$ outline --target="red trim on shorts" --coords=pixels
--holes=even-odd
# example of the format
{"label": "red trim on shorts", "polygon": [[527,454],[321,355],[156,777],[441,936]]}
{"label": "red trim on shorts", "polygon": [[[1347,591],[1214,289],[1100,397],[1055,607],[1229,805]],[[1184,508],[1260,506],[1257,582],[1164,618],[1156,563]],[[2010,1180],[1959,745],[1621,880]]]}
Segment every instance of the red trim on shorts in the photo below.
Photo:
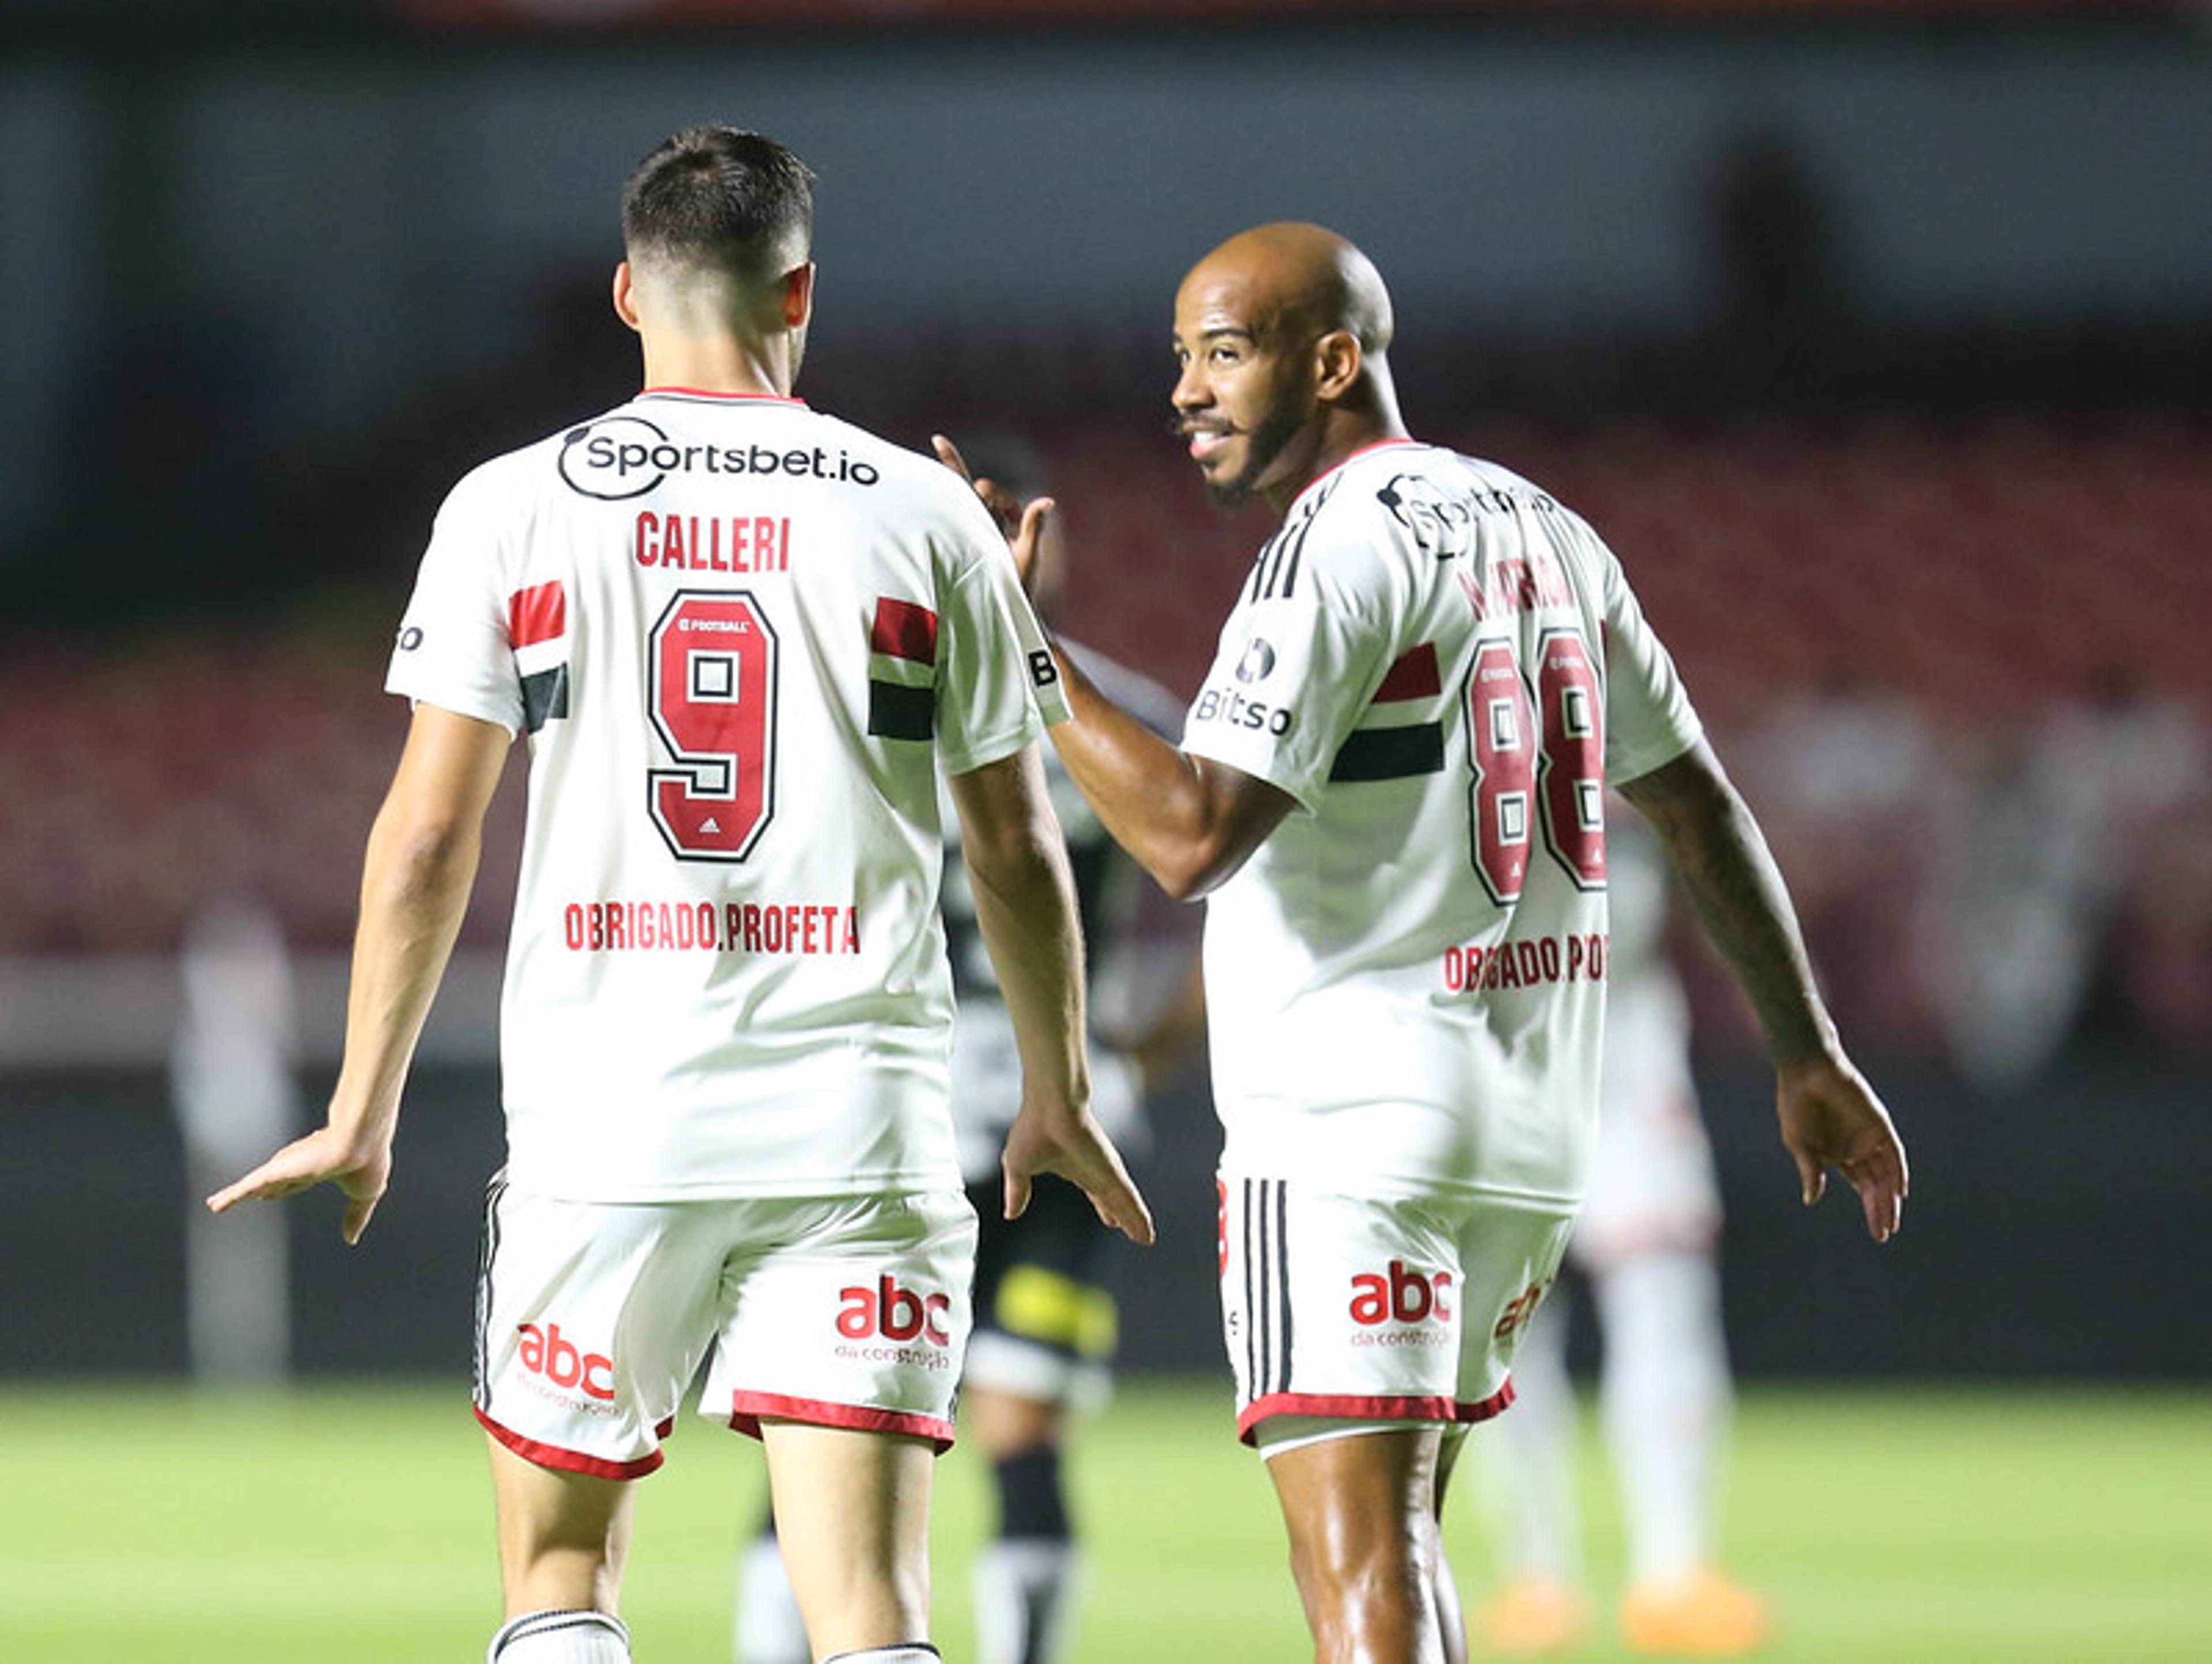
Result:
{"label": "red trim on shorts", "polygon": [[641,389],[639,398],[665,394],[720,401],[765,403],[805,408],[805,402],[799,398],[751,392],[733,392],[710,390],[676,385],[659,385]]}
{"label": "red trim on shorts", "polygon": [[1439,1396],[1366,1396],[1282,1393],[1266,1394],[1241,1411],[1237,1424],[1240,1442],[1255,1445],[1255,1429],[1264,1418],[1287,1414],[1358,1420],[1398,1420],[1470,1424],[1492,1418],[1514,1402],[1515,1392],[1510,1379],[1493,1394],[1476,1403]]}
{"label": "red trim on shorts", "polygon": [[929,1416],[769,1394],[741,1392],[733,1393],[729,1424],[732,1430],[758,1439],[761,1436],[761,1419],[763,1416],[835,1428],[914,1436],[931,1442],[939,1454],[952,1446],[955,1429],[950,1421]]}
{"label": "red trim on shorts", "polygon": [[[480,1408],[473,1408],[477,1418],[489,1434],[510,1450],[535,1465],[556,1471],[577,1473],[612,1480],[632,1480],[655,1471],[665,1460],[663,1453],[656,1449],[645,1456],[628,1462],[610,1461],[529,1439],[495,1423]],[[659,1430],[664,1437],[673,1424],[663,1424]]]}

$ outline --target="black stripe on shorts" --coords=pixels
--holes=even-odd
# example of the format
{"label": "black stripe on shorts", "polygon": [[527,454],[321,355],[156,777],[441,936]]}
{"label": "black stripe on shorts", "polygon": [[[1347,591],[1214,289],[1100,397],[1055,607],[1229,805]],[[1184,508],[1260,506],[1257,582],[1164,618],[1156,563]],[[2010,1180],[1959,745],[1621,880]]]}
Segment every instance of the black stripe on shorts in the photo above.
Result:
{"label": "black stripe on shorts", "polygon": [[477,1290],[472,1357],[473,1400],[478,1409],[489,1412],[489,1327],[492,1301],[492,1278],[500,1237],[499,1205],[507,1187],[503,1168],[487,1184]]}

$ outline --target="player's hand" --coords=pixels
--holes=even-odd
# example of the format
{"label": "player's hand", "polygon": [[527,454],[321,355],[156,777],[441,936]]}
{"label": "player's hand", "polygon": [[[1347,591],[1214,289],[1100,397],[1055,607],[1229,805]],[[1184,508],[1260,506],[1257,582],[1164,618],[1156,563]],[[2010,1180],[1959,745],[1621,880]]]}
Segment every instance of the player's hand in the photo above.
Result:
{"label": "player's hand", "polygon": [[1141,1245],[1152,1245],[1156,1234],[1150,1210],[1129,1176],[1117,1151],[1089,1110],[1064,1110],[1054,1114],[1026,1104],[1010,1130],[1002,1156],[1005,1218],[1018,1218],[1027,1210],[1035,1175],[1051,1172],[1076,1184],[1085,1193],[1101,1222]]}
{"label": "player's hand", "polygon": [[389,1181],[391,1160],[388,1141],[378,1141],[367,1149],[327,1126],[285,1145],[258,1167],[206,1199],[210,1211],[218,1215],[248,1199],[280,1199],[325,1181],[336,1184],[348,1199],[340,1229],[346,1244],[357,1245]]}
{"label": "player's hand", "polygon": [[1903,1202],[1909,1193],[1909,1170],[1905,1151],[1887,1113],[1866,1081],[1846,1059],[1838,1058],[1796,1066],[1778,1073],[1777,1106],[1783,1139],[1798,1168],[1804,1204],[1817,1204],[1826,1191],[1827,1168],[1838,1169],[1858,1193],[1869,1234],[1878,1242],[1887,1242],[1900,1227]]}
{"label": "player's hand", "polygon": [[932,446],[939,459],[973,487],[1007,540],[1024,591],[1034,594],[1035,578],[1046,521],[1057,506],[1048,495],[1024,503],[994,479],[975,477],[955,444],[942,434],[932,436]]}

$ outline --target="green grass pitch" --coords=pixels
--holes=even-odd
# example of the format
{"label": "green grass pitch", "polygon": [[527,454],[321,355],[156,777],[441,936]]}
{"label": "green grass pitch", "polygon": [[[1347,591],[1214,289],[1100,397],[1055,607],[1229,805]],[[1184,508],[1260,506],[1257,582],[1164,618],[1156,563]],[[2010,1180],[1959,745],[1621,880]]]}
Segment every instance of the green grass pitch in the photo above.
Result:
{"label": "green grass pitch", "polygon": [[[106,1664],[136,1657],[227,1664],[477,1660],[496,1619],[491,1531],[481,1447],[461,1388],[303,1391],[268,1398],[199,1399],[179,1388],[80,1388],[0,1387],[0,1658],[30,1664]],[[2212,1660],[2212,1394],[2203,1391],[1764,1390],[1745,1394],[1725,1490],[1725,1560],[1775,1600],[1783,1626],[1774,1660],[2117,1661]],[[1232,1443],[1224,1387],[1135,1382],[1088,1429],[1077,1461],[1081,1509],[1095,1547],[1079,1664],[1296,1660],[1306,1652],[1272,1499],[1257,1460]],[[645,1482],[625,1609],[645,1664],[726,1660],[733,1548],[759,1506],[760,1464],[751,1442],[688,1418],[661,1473]],[[983,1475],[971,1452],[956,1451],[939,1468],[937,1540],[938,1637],[951,1661],[971,1656],[964,1560],[987,1516]],[[1583,1500],[1601,1596],[1618,1592],[1619,1535],[1603,1469],[1586,1438]],[[1477,1508],[1462,1495],[1447,1522],[1463,1588],[1477,1600],[1492,1576]],[[1581,1657],[1626,1656],[1604,1640]]]}

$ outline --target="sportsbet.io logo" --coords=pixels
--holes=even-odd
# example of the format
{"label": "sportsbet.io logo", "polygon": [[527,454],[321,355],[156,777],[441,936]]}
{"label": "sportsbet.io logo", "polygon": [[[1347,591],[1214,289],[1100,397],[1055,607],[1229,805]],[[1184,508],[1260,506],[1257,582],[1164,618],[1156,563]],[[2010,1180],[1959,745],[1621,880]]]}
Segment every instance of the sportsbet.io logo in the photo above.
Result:
{"label": "sportsbet.io logo", "polygon": [[833,452],[821,446],[777,449],[763,445],[723,446],[675,441],[656,424],[639,416],[610,416],[578,427],[565,435],[557,466],[563,483],[580,495],[601,501],[624,501],[647,495],[673,474],[762,477],[783,477],[872,488],[881,477],[878,467],[842,450]]}

